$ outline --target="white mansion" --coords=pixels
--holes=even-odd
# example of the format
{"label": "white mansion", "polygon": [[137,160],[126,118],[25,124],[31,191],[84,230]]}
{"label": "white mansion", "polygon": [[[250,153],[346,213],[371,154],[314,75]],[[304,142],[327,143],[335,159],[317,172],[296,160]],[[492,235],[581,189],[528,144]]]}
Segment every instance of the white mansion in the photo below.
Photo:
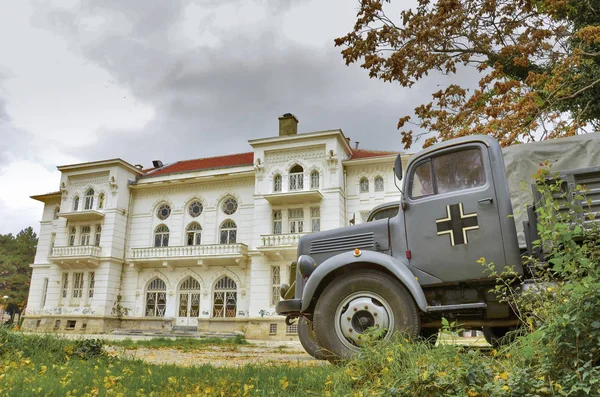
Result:
{"label": "white mansion", "polygon": [[116,159],[57,167],[62,172],[59,191],[31,197],[45,203],[23,329],[44,331],[109,332],[115,329],[169,331],[176,327],[219,332],[241,331],[249,338],[287,339],[295,333],[295,326],[286,326],[283,318],[275,314],[280,284],[289,278],[290,263],[295,260],[297,241],[302,234],[349,225],[352,219],[359,224],[375,205],[400,199],[394,183],[393,166],[396,153],[353,149],[341,129],[297,134],[297,118],[288,113],[279,118],[279,136],[250,140],[251,152],[165,164],[154,160],[151,170]]}

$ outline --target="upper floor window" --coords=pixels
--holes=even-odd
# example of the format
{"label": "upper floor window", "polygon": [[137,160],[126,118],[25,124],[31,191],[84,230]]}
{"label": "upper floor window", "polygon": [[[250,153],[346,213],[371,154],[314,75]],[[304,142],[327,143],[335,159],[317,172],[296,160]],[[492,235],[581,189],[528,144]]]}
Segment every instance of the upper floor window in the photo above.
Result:
{"label": "upper floor window", "polygon": [[364,177],[360,179],[359,186],[360,193],[365,193],[369,191],[369,180],[365,177]]}
{"label": "upper floor window", "polygon": [[87,190],[85,196],[84,208],[85,210],[89,210],[92,209],[93,205],[94,197],[94,190],[91,188]]}
{"label": "upper floor window", "polygon": [[294,209],[288,209],[289,231],[291,233],[302,233],[303,231],[304,212],[302,208],[298,208]]}
{"label": "upper floor window", "polygon": [[188,208],[188,212],[190,216],[194,217],[198,217],[203,211],[203,207],[202,203],[198,200],[196,200],[191,203]]}
{"label": "upper floor window", "polygon": [[101,225],[97,225],[96,228],[95,234],[94,245],[98,247],[100,246],[101,234],[102,229]]}
{"label": "upper floor window", "polygon": [[282,211],[280,210],[276,210],[274,211],[273,212],[273,234],[281,234],[282,232]]}
{"label": "upper floor window", "polygon": [[374,181],[374,188],[375,192],[377,192],[384,191],[384,182],[383,177],[379,176],[377,176]]}
{"label": "upper floor window", "polygon": [[80,244],[81,246],[85,246],[90,245],[91,231],[91,226],[87,225],[81,227]]}
{"label": "upper floor window", "polygon": [[223,202],[222,206],[222,210],[225,214],[230,215],[234,214],[237,210],[238,206],[237,200],[233,198],[228,198]]}
{"label": "upper floor window", "polygon": [[303,171],[303,167],[299,165],[295,165],[290,169],[289,180],[289,191],[299,190],[303,190],[303,178],[304,176]]}
{"label": "upper floor window", "polygon": [[164,247],[168,246],[169,240],[169,228],[165,225],[160,225],[155,229],[154,240],[154,246],[157,247]]}
{"label": "upper floor window", "polygon": [[100,193],[98,197],[98,209],[103,209],[105,205],[105,197],[104,193]]}
{"label": "upper floor window", "polygon": [[79,196],[75,196],[73,202],[73,211],[77,211],[79,206]]}
{"label": "upper floor window", "polygon": [[237,227],[234,221],[230,220],[226,220],[221,224],[220,231],[220,244],[232,244],[236,243]]}
{"label": "upper floor window", "polygon": [[71,227],[71,229],[69,235],[68,245],[70,246],[74,246],[75,245],[76,233],[76,229],[75,227]]}
{"label": "upper floor window", "polygon": [[165,203],[159,206],[157,212],[157,217],[162,220],[163,220],[167,219],[170,215],[171,213],[171,209],[169,205]]}
{"label": "upper floor window", "polygon": [[440,155],[428,159],[416,166],[410,178],[410,194],[412,198],[416,198],[436,194],[458,191],[484,185],[486,181],[481,152],[479,148],[473,148]]}
{"label": "upper floor window", "polygon": [[276,192],[281,192],[282,190],[282,177],[280,174],[276,174],[273,179],[273,191]]}
{"label": "upper floor window", "polygon": [[312,232],[316,232],[320,231],[320,208],[318,207],[311,207],[311,230]]}
{"label": "upper floor window", "polygon": [[317,170],[313,170],[310,175],[310,188],[313,189],[319,189],[320,182],[319,178],[320,176],[318,171]]}
{"label": "upper floor window", "polygon": [[188,246],[195,245],[200,245],[201,243],[201,236],[202,228],[200,224],[196,222],[191,222],[188,226],[186,230],[187,240],[187,244]]}

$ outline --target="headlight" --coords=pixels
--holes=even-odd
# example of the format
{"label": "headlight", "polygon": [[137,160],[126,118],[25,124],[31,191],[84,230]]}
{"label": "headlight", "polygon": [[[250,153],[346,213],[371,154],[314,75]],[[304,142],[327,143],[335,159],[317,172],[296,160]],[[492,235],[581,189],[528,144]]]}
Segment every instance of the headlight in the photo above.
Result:
{"label": "headlight", "polygon": [[315,269],[317,265],[316,261],[311,257],[308,255],[302,255],[298,258],[297,262],[298,270],[300,274],[303,277],[308,277]]}

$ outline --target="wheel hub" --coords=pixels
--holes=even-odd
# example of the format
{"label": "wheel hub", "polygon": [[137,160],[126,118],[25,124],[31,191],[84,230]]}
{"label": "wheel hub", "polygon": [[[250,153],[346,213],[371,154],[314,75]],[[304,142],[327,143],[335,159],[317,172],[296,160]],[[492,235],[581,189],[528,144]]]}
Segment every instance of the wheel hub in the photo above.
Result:
{"label": "wheel hub", "polygon": [[381,329],[389,329],[390,323],[390,317],[388,312],[384,306],[375,297],[367,296],[361,296],[350,299],[344,303],[339,317],[340,323],[339,323],[342,335],[359,347],[361,343],[361,335],[369,328],[373,327]]}

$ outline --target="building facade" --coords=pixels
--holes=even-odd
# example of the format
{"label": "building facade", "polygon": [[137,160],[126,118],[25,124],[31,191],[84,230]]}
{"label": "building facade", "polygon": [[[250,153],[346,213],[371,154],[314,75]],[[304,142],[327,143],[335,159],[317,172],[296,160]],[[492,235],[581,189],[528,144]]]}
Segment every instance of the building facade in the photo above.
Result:
{"label": "building facade", "polygon": [[249,140],[252,151],[231,155],[182,161],[166,165],[157,160],[149,170],[117,159],[61,166],[60,191],[31,197],[45,203],[23,328],[31,330],[99,333],[116,329],[169,331],[177,328],[219,332],[240,331],[251,339],[258,338],[295,339],[296,326],[286,326],[283,318],[275,314],[280,284],[289,278],[290,264],[295,258],[298,239],[304,234],[363,222],[372,207],[385,202],[399,200],[399,193],[394,184],[393,165],[397,153],[353,149],[341,129],[297,134],[298,120],[289,113],[279,118],[279,134],[275,137]]}

